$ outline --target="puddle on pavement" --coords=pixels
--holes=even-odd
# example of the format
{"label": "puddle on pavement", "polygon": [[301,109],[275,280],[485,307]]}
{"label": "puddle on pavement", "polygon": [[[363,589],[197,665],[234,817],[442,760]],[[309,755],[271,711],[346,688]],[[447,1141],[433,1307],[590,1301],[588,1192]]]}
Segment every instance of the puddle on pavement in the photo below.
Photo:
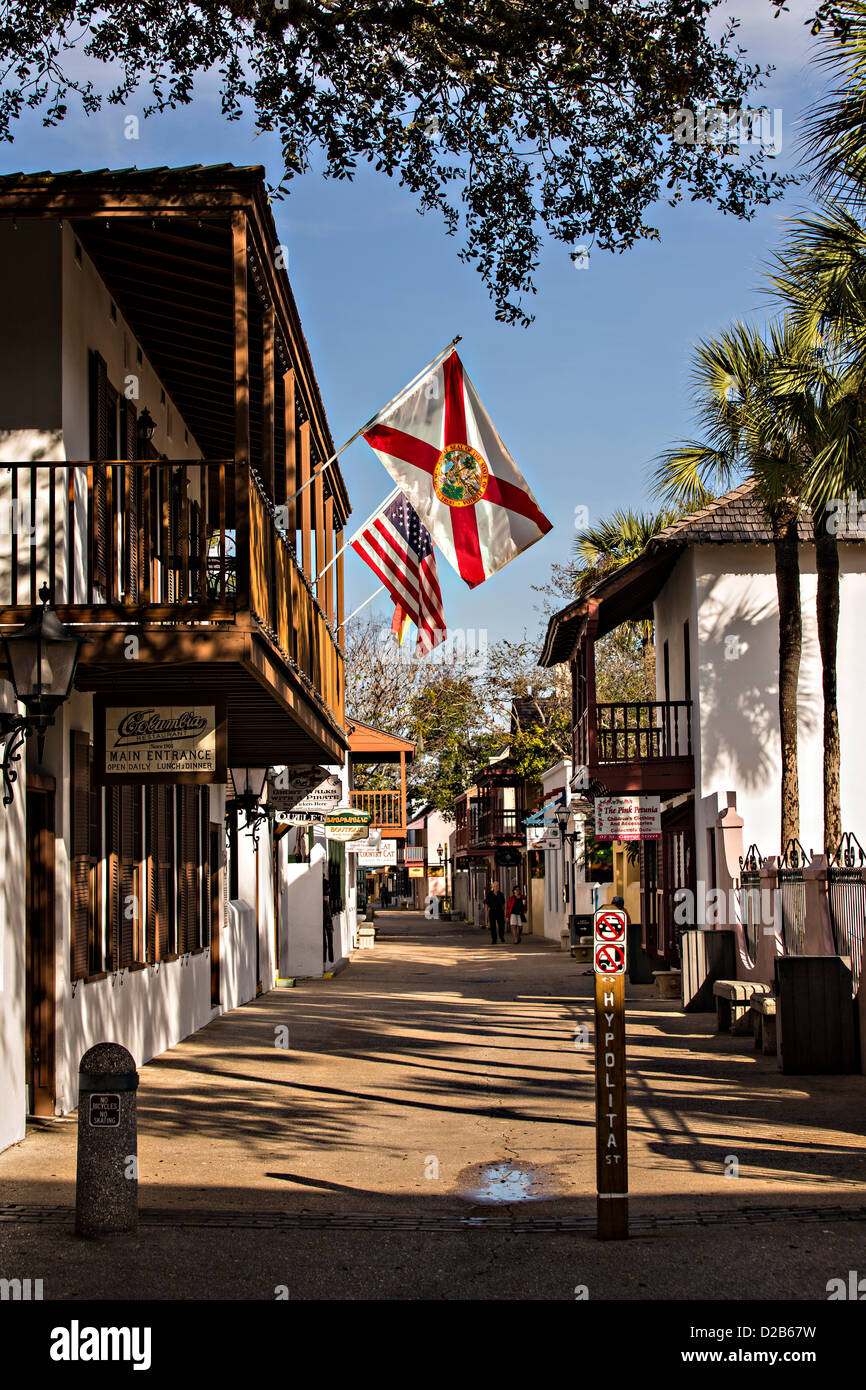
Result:
{"label": "puddle on pavement", "polygon": [[554,1183],[551,1175],[530,1166],[504,1162],[484,1165],[469,1170],[464,1180],[468,1185],[462,1185],[458,1195],[466,1201],[481,1203],[509,1203],[538,1200],[551,1195],[550,1189]]}

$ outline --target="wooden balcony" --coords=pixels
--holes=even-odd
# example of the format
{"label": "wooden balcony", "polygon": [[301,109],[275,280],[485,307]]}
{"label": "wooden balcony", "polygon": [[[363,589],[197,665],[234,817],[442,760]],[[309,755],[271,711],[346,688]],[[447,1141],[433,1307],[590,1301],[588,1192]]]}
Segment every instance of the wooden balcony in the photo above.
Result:
{"label": "wooden balcony", "polygon": [[255,474],[244,464],[223,460],[179,464],[160,460],[86,460],[82,462],[0,466],[0,513],[18,524],[0,526],[0,622],[6,629],[28,622],[44,583],[61,620],[80,628],[91,641],[82,652],[77,687],[143,699],[166,698],[191,686],[223,692],[228,699],[230,758],[237,762],[276,762],[288,757],[344,761],[343,654]]}
{"label": "wooden balcony", "polygon": [[506,848],[523,847],[525,842],[523,823],[526,812],[523,808],[495,809],[472,812],[466,820],[456,826],[455,848],[457,852],[479,851],[490,848]]}
{"label": "wooden balcony", "polygon": [[354,790],[349,793],[352,806],[371,813],[371,826],[382,830],[383,836],[387,838],[404,838],[406,834],[405,801],[400,790]]}
{"label": "wooden balcony", "polygon": [[586,767],[590,778],[599,781],[611,794],[647,794],[672,795],[692,790],[694,786],[694,763],[692,741],[692,701],[651,701],[590,704],[579,713],[574,730],[574,763],[576,768]]}

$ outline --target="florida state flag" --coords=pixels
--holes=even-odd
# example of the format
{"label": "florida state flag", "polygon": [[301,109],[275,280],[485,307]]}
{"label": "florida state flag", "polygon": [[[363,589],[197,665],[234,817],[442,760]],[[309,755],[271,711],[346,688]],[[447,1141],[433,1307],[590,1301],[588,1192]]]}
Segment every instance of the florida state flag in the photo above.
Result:
{"label": "florida state flag", "polygon": [[457,352],[453,351],[416,386],[392,406],[365,433],[365,437],[417,513],[435,542],[470,587],[477,586],[552,529],[495,429],[465,372]]}

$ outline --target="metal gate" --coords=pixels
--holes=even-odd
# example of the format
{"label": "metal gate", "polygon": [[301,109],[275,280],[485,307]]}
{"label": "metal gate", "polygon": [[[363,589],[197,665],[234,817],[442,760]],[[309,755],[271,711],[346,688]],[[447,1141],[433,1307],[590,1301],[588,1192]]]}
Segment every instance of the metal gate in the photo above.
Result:
{"label": "metal gate", "polygon": [[828,866],[828,890],[830,913],[836,951],[841,956],[850,957],[853,976],[853,989],[857,992],[862,966],[864,942],[866,931],[866,883],[863,872],[866,856],[862,847],[852,833],[845,833]]}
{"label": "metal gate", "polygon": [[785,952],[789,955],[805,955],[805,885],[803,871],[806,856],[802,846],[795,838],[788,842],[778,870],[777,880],[780,897]]}
{"label": "metal gate", "polygon": [[756,966],[761,932],[761,907],[760,870],[763,864],[763,859],[756,845],[752,844],[740,860],[740,884],[739,889],[740,909],[746,947],[751,966]]}

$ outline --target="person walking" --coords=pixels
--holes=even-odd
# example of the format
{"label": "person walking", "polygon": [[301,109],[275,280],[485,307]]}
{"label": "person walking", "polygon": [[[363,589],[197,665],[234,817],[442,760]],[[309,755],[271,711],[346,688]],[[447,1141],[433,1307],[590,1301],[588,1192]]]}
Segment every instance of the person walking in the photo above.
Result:
{"label": "person walking", "polygon": [[485,897],[491,935],[491,944],[497,944],[497,931],[499,941],[504,943],[505,937],[505,898],[499,887],[498,882],[493,882]]}
{"label": "person walking", "polygon": [[519,885],[516,885],[509,899],[506,909],[506,918],[510,926],[515,944],[519,944],[522,938],[522,931],[526,918],[526,904]]}
{"label": "person walking", "polygon": [[327,878],[323,876],[323,904],[322,908],[323,924],[323,966],[334,964],[333,943],[333,920],[330,902],[329,882]]}
{"label": "person walking", "polygon": [[380,894],[380,899],[382,910],[387,910],[390,906],[390,891],[386,882],[383,882]]}

